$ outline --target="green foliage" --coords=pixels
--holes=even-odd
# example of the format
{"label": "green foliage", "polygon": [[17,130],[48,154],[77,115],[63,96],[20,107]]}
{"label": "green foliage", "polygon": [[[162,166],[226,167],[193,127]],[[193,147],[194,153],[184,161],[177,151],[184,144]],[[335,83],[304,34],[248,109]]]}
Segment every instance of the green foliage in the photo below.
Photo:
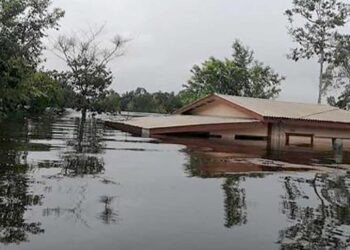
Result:
{"label": "green foliage", "polygon": [[65,108],[74,108],[76,105],[76,93],[75,93],[73,88],[69,83],[69,79],[67,79],[67,73],[65,72],[59,72],[54,70],[54,71],[49,72],[50,76],[59,84],[61,90],[61,94],[62,98],[60,98],[60,102],[57,104],[60,108],[64,109]]}
{"label": "green foliage", "polygon": [[82,62],[76,61],[73,67],[79,69],[74,72],[66,72],[67,81],[67,85],[74,91],[75,97],[74,108],[84,111],[89,110],[93,110],[93,106],[95,102],[101,98],[106,94],[106,90],[112,82],[112,75],[111,71],[107,70],[105,65],[97,65],[93,62],[87,63],[91,65],[87,66],[86,65],[87,62]]}
{"label": "green foliage", "polygon": [[152,94],[152,98],[154,103],[155,103],[155,111],[158,113],[172,113],[183,106],[183,104],[180,99],[179,96],[175,95],[174,92],[169,92],[171,93],[158,91]]}
{"label": "green foliage", "polygon": [[[298,47],[294,48],[289,56],[292,60],[297,61],[303,58],[309,59],[313,57],[317,57],[320,67],[319,94],[318,103],[321,103],[322,96],[326,94],[331,85],[329,81],[324,81],[324,63],[332,63],[335,59],[335,49],[337,42],[341,37],[338,32],[339,27],[341,27],[345,25],[350,14],[350,4],[341,0],[293,0],[293,8],[285,11],[290,23],[289,33],[293,39],[298,45]],[[300,20],[294,20],[297,17],[301,18],[302,25],[298,27],[294,27],[294,23],[299,23]]]}
{"label": "green foliage", "polygon": [[157,113],[172,113],[183,105],[179,97],[172,92],[171,93],[163,92],[149,93],[143,88],[137,88],[137,89],[126,93],[121,96],[120,101],[120,109],[124,111],[142,112]]}
{"label": "green foliage", "polygon": [[340,77],[350,78],[350,35],[346,35],[342,36],[337,45],[336,49],[334,65],[336,68],[337,66],[340,71]]}
{"label": "green foliage", "polygon": [[120,107],[119,102],[120,104],[120,98],[119,94],[112,90],[107,92],[105,96],[99,98],[92,106],[92,110],[97,112],[100,113],[104,112],[115,113],[120,111]]}
{"label": "green foliage", "polygon": [[121,110],[125,111],[142,112],[151,112],[154,108],[154,104],[152,101],[152,96],[143,88],[137,88],[137,89],[126,93],[122,95],[120,102]]}
{"label": "green foliage", "polygon": [[60,84],[51,77],[49,73],[40,71],[39,72],[27,73],[25,79],[17,83],[15,87],[2,89],[2,101],[1,105],[3,115],[9,112],[19,112],[26,113],[24,112],[36,113],[43,112],[47,107],[54,108],[63,108],[64,104],[64,93],[62,88]]}
{"label": "green foliage", "polygon": [[336,46],[335,60],[327,69],[328,74],[327,75],[327,80],[332,82],[332,85],[336,86],[341,92],[337,98],[333,96],[328,98],[328,103],[331,105],[336,106],[343,109],[350,110],[350,36],[348,35],[343,37],[338,43],[337,48]]}
{"label": "green foliage", "polygon": [[50,11],[51,1],[49,0],[1,0],[0,3],[0,43],[2,50],[2,59],[17,58],[23,59],[25,64],[34,67],[39,63],[41,54],[44,47],[41,39],[46,36],[46,30],[58,28],[58,21],[64,16],[64,12],[60,9],[56,8]]}
{"label": "green foliage", "polygon": [[53,79],[48,73],[42,72],[36,72],[22,82],[19,89],[19,93],[22,95],[21,98],[24,105],[28,107],[29,111],[34,113],[43,112],[47,107],[54,108],[60,108],[64,105],[63,102],[63,91],[61,87],[58,82]]}
{"label": "green foliage", "polygon": [[254,52],[248,48],[242,45],[242,43],[236,40],[233,45],[233,52],[232,57],[221,60],[211,57],[200,66],[196,65],[191,70],[192,76],[188,83],[184,85],[184,89],[180,93],[181,100],[185,103],[188,103],[212,93],[226,94],[231,95],[264,98],[271,98],[275,97],[279,94],[280,90],[279,86],[284,77],[282,77],[271,69],[271,67],[267,66],[260,62],[254,60]]}
{"label": "green foliage", "polygon": [[76,102],[74,103],[76,110],[81,110],[83,119],[85,116],[87,110],[93,110],[94,103],[104,96],[113,79],[112,73],[107,67],[109,62],[116,57],[123,55],[119,51],[126,41],[117,35],[112,42],[110,47],[103,47],[100,45],[104,42],[97,38],[103,30],[103,26],[100,29],[94,32],[87,32],[78,37],[78,35],[70,37],[62,36],[57,40],[56,49],[69,68],[64,77],[66,80],[68,85],[72,88],[76,95]]}
{"label": "green foliage", "polygon": [[342,92],[337,98],[333,96],[328,97],[328,99],[327,100],[329,105],[341,108],[341,109],[350,110],[350,86],[348,83],[344,88]]}
{"label": "green foliage", "polygon": [[57,9],[50,10],[51,0],[0,0],[0,114],[5,115],[10,112],[17,111],[23,108],[26,102],[25,93],[20,92],[27,89],[23,86],[29,87],[28,79],[35,78],[36,68],[41,61],[40,57],[44,47],[41,39],[46,36],[46,32],[50,29],[56,29],[59,20],[64,14],[63,10]]}

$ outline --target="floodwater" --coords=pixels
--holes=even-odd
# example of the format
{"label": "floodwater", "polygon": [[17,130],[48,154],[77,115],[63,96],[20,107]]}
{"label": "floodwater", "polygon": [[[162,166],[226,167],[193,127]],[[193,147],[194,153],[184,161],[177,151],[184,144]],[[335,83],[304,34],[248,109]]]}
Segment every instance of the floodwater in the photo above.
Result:
{"label": "floodwater", "polygon": [[[302,164],[283,172],[283,158],[277,162],[271,160],[264,150],[232,146],[200,139],[166,140],[161,141],[134,137],[125,133],[106,128],[100,120],[89,119],[82,128],[79,119],[68,115],[61,117],[44,117],[21,121],[15,120],[0,123],[0,249],[56,250],[67,249],[101,250],[110,249],[150,250],[257,249],[347,249],[350,245],[350,175],[346,170],[336,169],[331,155],[323,155],[300,153],[299,157],[295,154],[284,159]],[[324,163],[333,166],[333,171],[314,171],[306,168],[308,164],[320,166]]]}

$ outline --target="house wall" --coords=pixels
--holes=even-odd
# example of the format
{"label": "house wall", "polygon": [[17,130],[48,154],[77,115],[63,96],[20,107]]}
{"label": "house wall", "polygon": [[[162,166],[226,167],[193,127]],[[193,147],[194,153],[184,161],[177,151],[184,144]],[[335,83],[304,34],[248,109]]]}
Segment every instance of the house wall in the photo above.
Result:
{"label": "house wall", "polygon": [[[332,138],[339,138],[343,139],[345,149],[350,149],[350,130],[342,129],[333,129],[310,127],[294,126],[283,124],[280,126],[274,125],[272,130],[271,141],[273,148],[286,149],[286,133],[307,134],[313,135],[315,149],[332,150]],[[253,118],[252,116],[225,103],[219,102],[214,102],[195,109],[189,113],[192,115],[214,116],[244,118]],[[234,140],[236,135],[257,136],[268,137],[268,124],[261,124],[263,125],[253,128],[241,129],[221,131],[217,131],[210,133],[213,136],[219,136],[223,139],[228,140]],[[307,141],[307,138],[299,137],[293,137],[292,143],[298,144]],[[260,144],[262,142],[251,141],[246,141],[242,143],[250,143],[251,145]]]}
{"label": "house wall", "polygon": [[[344,149],[350,150],[350,130],[342,129],[312,128],[314,127],[299,127],[282,124],[280,127],[276,125],[273,126],[272,136],[271,141],[273,149],[286,149],[291,147],[295,147],[294,145],[286,146],[286,134],[290,133],[310,135],[314,135],[314,148],[317,150],[332,150],[332,138],[339,138],[343,139],[344,145]],[[254,141],[245,141],[235,140],[235,135],[256,136],[268,137],[268,128],[267,124],[263,124],[253,128],[241,129],[222,131],[217,131],[210,133],[213,136],[219,136],[225,140],[234,140],[242,144],[253,145],[262,145],[268,142]],[[307,142],[309,142],[308,138],[298,137],[291,138],[291,143],[300,144]]]}
{"label": "house wall", "polygon": [[251,128],[239,129],[227,131],[216,131],[211,133],[211,135],[216,136],[220,136],[224,139],[230,140],[234,140],[235,136],[238,135],[255,136],[259,136],[266,137],[267,135],[267,125],[263,124],[259,125],[255,126],[257,127]]}
{"label": "house wall", "polygon": [[[338,138],[343,139],[345,149],[350,149],[350,129],[330,129],[324,128],[302,127],[292,126],[284,124],[279,125],[275,124],[272,128],[272,136],[271,134],[272,146],[274,148],[282,148],[282,149],[286,147],[286,134],[288,133],[305,134],[309,134],[314,135],[314,149],[323,149],[332,150],[332,138]],[[305,142],[305,138],[300,138],[299,141],[301,143]],[[294,138],[293,141],[294,143],[298,143],[298,138]]]}
{"label": "house wall", "polygon": [[243,118],[252,118],[251,116],[226,104],[218,102],[214,102],[201,107],[200,107],[189,113],[193,115],[213,116]]}

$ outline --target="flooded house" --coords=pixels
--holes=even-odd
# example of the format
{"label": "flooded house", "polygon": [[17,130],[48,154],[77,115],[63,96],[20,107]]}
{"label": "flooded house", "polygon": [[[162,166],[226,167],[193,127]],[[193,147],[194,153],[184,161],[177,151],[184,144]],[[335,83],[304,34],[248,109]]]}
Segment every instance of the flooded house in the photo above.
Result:
{"label": "flooded house", "polygon": [[219,138],[247,145],[265,145],[270,149],[277,150],[289,148],[304,147],[341,151],[346,147],[350,147],[350,112],[327,105],[309,104],[233,96],[213,94],[183,107],[170,116],[132,118],[124,121],[107,120],[107,125],[139,136],[148,137],[177,136],[196,136],[212,138]]}

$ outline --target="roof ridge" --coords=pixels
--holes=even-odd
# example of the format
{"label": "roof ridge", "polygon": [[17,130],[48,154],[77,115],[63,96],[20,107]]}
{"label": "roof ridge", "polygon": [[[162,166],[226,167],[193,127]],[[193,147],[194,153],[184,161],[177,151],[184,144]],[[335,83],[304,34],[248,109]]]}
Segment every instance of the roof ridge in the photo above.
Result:
{"label": "roof ridge", "polygon": [[239,98],[252,99],[264,101],[276,102],[287,103],[294,104],[311,105],[316,106],[329,107],[333,107],[327,104],[323,104],[309,103],[302,102],[288,101],[283,100],[269,99],[253,97],[238,96],[232,95],[220,94],[216,93],[213,95],[221,96],[232,97]]}
{"label": "roof ridge", "polygon": [[341,109],[335,108],[332,109],[320,112],[318,112],[314,113],[299,117],[299,119],[307,118],[311,116],[316,115],[327,113],[340,110]]}

